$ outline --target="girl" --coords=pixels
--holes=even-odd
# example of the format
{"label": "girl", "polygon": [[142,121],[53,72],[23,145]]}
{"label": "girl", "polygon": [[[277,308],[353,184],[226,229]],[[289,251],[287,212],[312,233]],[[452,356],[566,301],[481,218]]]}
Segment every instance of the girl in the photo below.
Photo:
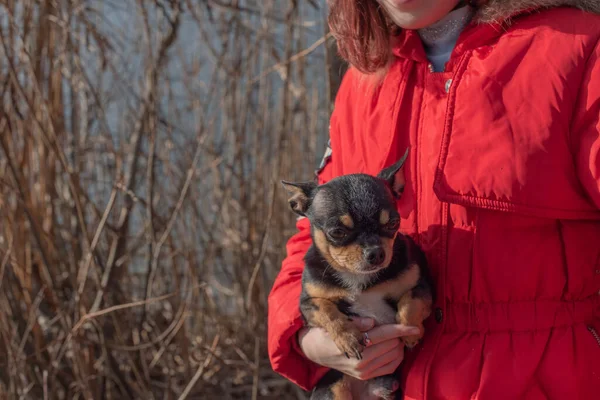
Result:
{"label": "girl", "polygon": [[311,244],[308,221],[298,220],[298,233],[287,243],[288,254],[269,298],[269,351],[273,369],[309,391],[330,367],[363,379],[393,372],[402,360],[401,387],[406,399],[596,399],[600,390],[600,19],[599,0],[500,0],[461,2],[457,0],[332,0],[329,23],[338,40],[339,52],[351,65],[339,90],[331,123],[329,154],[318,173],[319,184],[339,175],[360,172],[373,174],[398,159],[409,146],[410,154],[405,168],[406,188],[397,206],[402,217],[401,232],[413,237],[426,253],[436,281],[436,302],[422,344],[405,355],[397,337],[410,333],[410,327],[391,325],[373,327],[369,319],[356,321],[372,340],[361,361],[346,359],[321,330],[304,328],[298,307],[304,253]]}

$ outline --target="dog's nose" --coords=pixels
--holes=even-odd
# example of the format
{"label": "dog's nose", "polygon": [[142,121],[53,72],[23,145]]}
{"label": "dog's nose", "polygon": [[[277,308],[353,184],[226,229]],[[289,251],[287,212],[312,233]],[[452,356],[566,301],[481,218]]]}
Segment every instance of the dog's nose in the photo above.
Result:
{"label": "dog's nose", "polygon": [[365,258],[368,263],[376,266],[382,264],[385,258],[385,250],[380,247],[372,247],[374,248],[369,248],[365,250]]}

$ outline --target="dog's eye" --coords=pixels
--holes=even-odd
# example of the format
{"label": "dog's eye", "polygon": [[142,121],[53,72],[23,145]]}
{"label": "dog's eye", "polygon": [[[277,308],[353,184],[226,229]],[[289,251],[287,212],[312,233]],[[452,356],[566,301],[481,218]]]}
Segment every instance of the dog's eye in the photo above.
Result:
{"label": "dog's eye", "polygon": [[398,230],[400,223],[399,219],[391,219],[385,226],[385,227],[387,230],[394,231]]}
{"label": "dog's eye", "polygon": [[344,239],[347,235],[347,232],[344,230],[340,228],[337,228],[330,231],[329,230],[329,234],[333,239],[338,240]]}

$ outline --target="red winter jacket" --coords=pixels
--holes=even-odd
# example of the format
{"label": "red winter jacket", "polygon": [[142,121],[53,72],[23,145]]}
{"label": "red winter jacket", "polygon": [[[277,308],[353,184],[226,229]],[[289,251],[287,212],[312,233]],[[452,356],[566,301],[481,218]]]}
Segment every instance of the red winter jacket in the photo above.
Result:
{"label": "red winter jacket", "polygon": [[[406,169],[407,186],[397,205],[402,218],[401,232],[412,236],[424,250],[432,267],[437,289],[437,302],[426,326],[426,336],[420,346],[405,355],[402,382],[407,399],[600,399],[600,17],[572,8],[556,8],[513,15],[511,25],[472,24],[462,33],[444,73],[431,73],[420,40],[414,32],[404,30],[394,48],[396,58],[381,86],[371,91],[353,68],[345,75],[331,120],[331,157],[318,175],[321,183],[341,174],[363,172],[373,174],[398,159],[409,145],[411,150]],[[311,242],[308,221],[304,218],[297,223],[298,231],[288,242],[286,258],[269,297],[269,351],[273,369],[305,389],[311,389],[327,370],[304,358],[295,337],[302,324],[298,306],[304,255]]]}

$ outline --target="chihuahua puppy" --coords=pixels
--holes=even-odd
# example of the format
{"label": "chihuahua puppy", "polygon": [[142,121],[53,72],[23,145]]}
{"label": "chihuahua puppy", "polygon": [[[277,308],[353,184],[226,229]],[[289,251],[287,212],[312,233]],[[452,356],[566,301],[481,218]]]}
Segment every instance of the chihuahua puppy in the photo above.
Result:
{"label": "chihuahua puppy", "polygon": [[[402,338],[408,349],[416,345],[424,334],[423,321],[431,314],[432,296],[432,284],[425,257],[414,241],[398,232],[400,221],[395,202],[400,198],[405,184],[403,166],[409,151],[394,165],[384,169],[375,177],[363,173],[340,176],[320,186],[312,182],[295,183],[283,181],[283,185],[291,194],[289,205],[294,212],[309,219],[313,243],[305,257],[300,304],[300,309],[307,325],[322,328],[327,332],[342,353],[360,359],[363,350],[368,343],[368,335],[361,332],[352,322],[352,317],[369,317],[375,320],[376,325],[396,323],[419,327],[421,334]],[[392,375],[362,381],[332,370],[317,384],[310,399],[384,399],[401,398],[395,390],[399,385],[396,376]]]}

